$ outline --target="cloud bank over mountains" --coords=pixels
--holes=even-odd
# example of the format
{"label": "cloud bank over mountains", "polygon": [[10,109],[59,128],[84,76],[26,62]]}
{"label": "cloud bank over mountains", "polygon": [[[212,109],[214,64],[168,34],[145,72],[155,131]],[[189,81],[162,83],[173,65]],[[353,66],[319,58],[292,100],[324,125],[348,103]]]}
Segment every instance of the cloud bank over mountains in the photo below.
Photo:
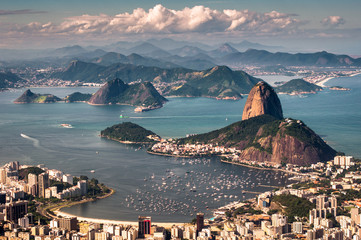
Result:
{"label": "cloud bank over mountains", "polygon": [[[216,43],[216,42],[248,40],[259,41],[264,43],[280,45],[294,42],[293,46],[300,46],[305,40],[318,41],[319,45],[324,46],[324,39],[330,39],[336,47],[338,39],[353,39],[361,37],[361,29],[348,29],[344,26],[346,22],[341,16],[329,16],[324,19],[320,18],[316,23],[304,19],[296,14],[279,12],[280,11],[260,12],[245,10],[229,9],[219,10],[200,5],[192,7],[188,7],[178,10],[168,8],[159,4],[149,9],[137,8],[129,12],[125,12],[114,15],[105,14],[91,15],[87,14],[68,17],[56,22],[48,21],[22,21],[25,23],[19,23],[0,21],[0,33],[2,37],[0,47],[22,47],[29,46],[44,47],[61,46],[75,44],[83,44],[94,45],[114,42],[120,40],[158,38],[163,37],[178,38]],[[35,14],[43,14],[48,15],[52,13],[25,9],[23,10],[0,10],[0,16]],[[45,17],[41,19],[49,19]]]}
{"label": "cloud bank over mountains", "polygon": [[137,8],[131,13],[123,13],[112,16],[102,14],[94,16],[88,15],[69,17],[59,24],[49,22],[45,24],[37,22],[33,22],[18,28],[17,30],[24,33],[33,33],[40,34],[44,33],[61,34],[116,34],[139,33],[177,33],[198,32],[202,33],[225,32],[237,31],[245,33],[262,34],[268,33],[293,31],[306,22],[296,19],[296,15],[281,13],[274,11],[266,13],[259,13],[246,10],[225,10],[221,11],[215,10],[202,6],[196,6],[192,8],[187,7],[181,10],[175,10],[169,9],[159,4],[155,6],[147,11],[141,8]]}

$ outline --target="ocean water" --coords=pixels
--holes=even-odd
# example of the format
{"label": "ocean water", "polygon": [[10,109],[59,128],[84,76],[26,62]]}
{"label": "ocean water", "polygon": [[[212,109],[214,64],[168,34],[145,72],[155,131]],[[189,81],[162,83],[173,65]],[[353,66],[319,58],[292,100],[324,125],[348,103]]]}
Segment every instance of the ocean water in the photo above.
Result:
{"label": "ocean water", "polygon": [[[132,106],[92,106],[84,103],[30,104],[16,104],[12,103],[24,90],[0,93],[0,164],[17,160],[22,164],[44,164],[49,168],[55,168],[74,175],[86,175],[97,179],[115,189],[116,193],[110,198],[69,208],[63,211],[87,217],[91,217],[135,221],[138,215],[150,215],[156,221],[182,222],[191,220],[199,210],[210,216],[211,210],[230,202],[254,197],[256,193],[272,188],[258,185],[282,186],[289,183],[288,177],[278,172],[255,170],[233,165],[222,163],[216,158],[208,159],[186,159],[148,155],[143,146],[131,146],[100,138],[99,134],[102,129],[122,121],[131,121],[155,132],[164,137],[182,137],[187,134],[207,132],[227,125],[240,120],[246,99],[235,101],[224,101],[202,98],[170,98],[163,108],[143,113],[135,113]],[[315,95],[296,96],[280,95],[285,117],[290,117],[302,120],[337,150],[361,158],[361,112],[361,76],[347,78],[340,78],[329,81],[328,85],[339,85],[351,88],[351,91],[334,91],[326,90]],[[76,91],[94,93],[97,88],[34,88],[35,93],[50,93],[62,97]],[[62,128],[61,123],[71,124],[74,128]],[[119,119],[120,114],[130,117],[125,119]],[[23,133],[30,138],[20,137]]]}

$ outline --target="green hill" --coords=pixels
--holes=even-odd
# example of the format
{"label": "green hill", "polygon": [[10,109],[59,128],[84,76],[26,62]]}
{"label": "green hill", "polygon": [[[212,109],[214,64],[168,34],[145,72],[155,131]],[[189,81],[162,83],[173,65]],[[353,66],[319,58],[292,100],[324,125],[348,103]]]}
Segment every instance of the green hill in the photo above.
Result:
{"label": "green hill", "polygon": [[332,159],[337,152],[329,146],[315,133],[300,120],[287,119],[279,120],[269,115],[262,115],[234,123],[224,128],[207,133],[184,138],[178,140],[178,144],[194,143],[215,144],[222,146],[235,148],[242,151],[240,157],[241,159],[245,160],[265,162],[266,161],[276,163],[288,163],[300,165],[307,165],[321,161],[324,162]]}
{"label": "green hill", "polygon": [[275,88],[276,92],[281,93],[291,94],[308,93],[315,93],[318,91],[324,90],[323,89],[323,88],[315,84],[310,83],[302,79],[293,79],[280,86]]}
{"label": "green hill", "polygon": [[92,94],[86,94],[78,92],[74,92],[76,93],[73,93],[65,97],[64,100],[66,102],[85,102],[89,101],[89,100],[92,96]]}
{"label": "green hill", "polygon": [[18,98],[13,102],[16,103],[53,103],[63,100],[51,94],[36,94],[30,91],[32,90],[28,89]]}
{"label": "green hill", "polygon": [[[113,140],[128,143],[152,143],[156,140],[153,139],[159,138],[159,136],[155,134],[155,133],[140,126],[136,124],[129,122],[125,122],[120,124],[114,125],[111,127],[106,128],[106,129],[101,131],[101,137],[104,137]],[[151,137],[148,136],[153,136]]]}

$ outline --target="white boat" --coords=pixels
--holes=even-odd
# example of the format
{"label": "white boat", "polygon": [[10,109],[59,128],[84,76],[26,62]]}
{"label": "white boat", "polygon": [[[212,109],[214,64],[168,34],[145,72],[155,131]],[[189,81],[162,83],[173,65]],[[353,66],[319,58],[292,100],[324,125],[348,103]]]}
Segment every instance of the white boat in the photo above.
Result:
{"label": "white boat", "polygon": [[61,127],[68,128],[73,128],[71,124],[67,124],[63,123],[64,124],[60,124]]}

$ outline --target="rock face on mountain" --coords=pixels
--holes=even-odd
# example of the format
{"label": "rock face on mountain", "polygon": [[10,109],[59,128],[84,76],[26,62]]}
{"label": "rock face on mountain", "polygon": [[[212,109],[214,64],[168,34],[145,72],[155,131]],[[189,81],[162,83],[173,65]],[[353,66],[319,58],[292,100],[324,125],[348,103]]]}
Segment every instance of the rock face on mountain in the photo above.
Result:
{"label": "rock face on mountain", "polygon": [[181,139],[178,140],[178,144],[195,143],[215,144],[220,146],[233,147],[241,151],[238,159],[250,161],[265,162],[270,162],[279,164],[286,163],[294,164],[303,166],[318,162],[324,162],[332,159],[337,152],[329,146],[313,131],[300,120],[296,120],[289,118],[283,119],[282,107],[277,95],[272,88],[266,82],[258,82],[252,89],[248,97],[243,114],[242,121],[237,122],[218,130]]}
{"label": "rock face on mountain", "polygon": [[273,88],[264,81],[260,81],[252,88],[250,92],[243,111],[242,120],[246,120],[250,118],[266,114],[273,116],[278,119],[282,119],[283,117],[282,107],[279,99]]}
{"label": "rock face on mountain", "polygon": [[319,162],[324,162],[332,159],[337,152],[329,146],[314,132],[301,121],[292,119],[284,119],[280,120],[270,115],[261,115],[245,120],[237,122],[218,130],[177,140],[179,144],[193,143],[217,144],[220,146],[233,147],[241,151],[240,158],[242,160],[262,162],[270,162],[279,164],[288,163],[304,166]]}
{"label": "rock face on mountain", "polygon": [[13,102],[16,103],[20,104],[27,103],[52,103],[56,102],[61,101],[61,99],[51,94],[36,94],[30,91],[32,90],[28,89],[19,97]]}
{"label": "rock face on mountain", "polygon": [[88,103],[94,105],[117,104],[126,104],[146,108],[153,109],[162,107],[167,100],[159,94],[152,84],[148,82],[132,84],[130,85],[126,84],[118,78],[108,82],[91,97]]}

